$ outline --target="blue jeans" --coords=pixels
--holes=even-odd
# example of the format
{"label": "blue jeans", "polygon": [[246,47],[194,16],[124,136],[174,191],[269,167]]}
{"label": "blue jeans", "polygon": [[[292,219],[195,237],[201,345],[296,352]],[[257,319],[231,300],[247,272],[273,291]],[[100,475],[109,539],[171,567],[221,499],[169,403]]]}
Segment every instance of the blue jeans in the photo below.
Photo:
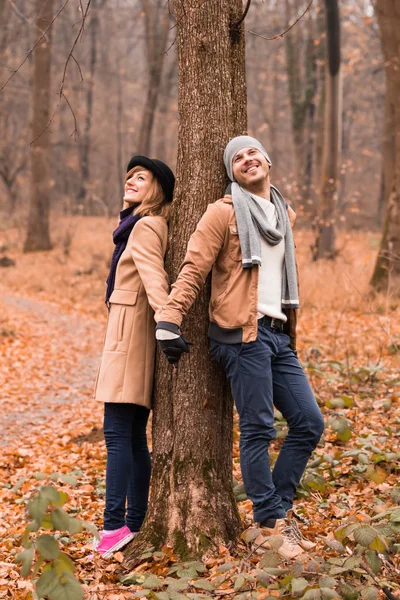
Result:
{"label": "blue jeans", "polygon": [[[211,355],[223,365],[230,383],[240,422],[240,459],[244,485],[248,496],[253,504],[254,520],[261,523],[268,519],[285,518],[287,510],[291,508],[296,490],[307,463],[323,432],[324,424],[322,416],[306,376],[295,354],[289,344],[289,336],[259,323],[257,340],[251,343],[225,344],[211,340]],[[272,472],[268,451],[270,443],[276,436],[273,404],[280,411],[288,423],[289,429]]]}
{"label": "blue jeans", "polygon": [[140,405],[118,403],[105,403],[104,420],[104,433],[107,450],[106,485],[106,496],[104,516],[104,530],[115,530],[126,524],[133,533],[139,530],[143,522],[147,510],[151,471],[151,462],[146,435],[146,427],[150,410]]}

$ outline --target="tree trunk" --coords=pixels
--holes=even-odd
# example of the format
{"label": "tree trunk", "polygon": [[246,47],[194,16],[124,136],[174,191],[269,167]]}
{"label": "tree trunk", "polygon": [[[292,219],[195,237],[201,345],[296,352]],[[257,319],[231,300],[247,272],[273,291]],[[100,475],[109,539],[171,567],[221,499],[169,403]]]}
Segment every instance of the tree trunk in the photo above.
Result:
{"label": "tree trunk", "polygon": [[318,236],[316,242],[316,251],[315,258],[335,258],[335,226],[338,182],[339,172],[339,157],[341,145],[341,101],[342,95],[340,61],[340,21],[338,0],[325,0],[326,6],[327,42],[326,80],[325,99],[325,125],[323,149],[320,215],[318,222]]}
{"label": "tree trunk", "polygon": [[[310,197],[312,180],[312,163],[314,132],[314,101],[317,89],[317,75],[313,28],[313,21],[311,13],[309,13],[304,43],[302,37],[301,23],[292,32],[288,32],[285,36],[286,68],[288,79],[289,95],[291,110],[293,139],[295,154],[297,195],[306,210],[310,207],[309,201]],[[290,0],[285,1],[285,11],[287,23],[291,21],[293,13]],[[304,67],[302,70],[300,62],[301,49],[304,45]],[[294,41],[292,35],[297,35]]]}
{"label": "tree trunk", "polygon": [[146,29],[146,50],[148,66],[148,81],[147,94],[144,107],[137,147],[138,153],[149,156],[151,148],[151,139],[161,83],[161,79],[168,39],[170,19],[168,8],[163,5],[153,6],[153,0],[142,0],[142,6],[145,17]]}
{"label": "tree trunk", "polygon": [[87,85],[86,100],[86,113],[81,145],[80,150],[80,159],[81,177],[80,188],[77,197],[77,204],[82,206],[86,214],[91,214],[91,202],[89,198],[88,206],[86,206],[88,189],[89,175],[89,163],[91,144],[91,133],[93,109],[93,92],[95,80],[95,73],[97,58],[97,35],[99,27],[99,20],[98,11],[100,7],[96,0],[92,0],[91,11],[91,20],[89,29],[90,35],[90,52],[89,73]]}
{"label": "tree trunk", "polygon": [[[390,163],[386,165],[385,184],[387,179],[392,179],[387,205],[380,248],[371,282],[376,289],[398,294],[400,293],[400,106],[398,101],[400,90],[400,0],[377,0],[376,9],[381,35],[383,52],[385,60],[386,86],[386,116],[391,115],[394,141],[394,151],[393,174],[390,173],[391,167]],[[387,122],[385,122],[385,137],[388,133],[387,128]],[[385,143],[390,143],[390,137]],[[388,157],[384,156],[385,162]]]}
{"label": "tree trunk", "polygon": [[[24,252],[51,250],[49,227],[50,193],[49,172],[50,150],[50,130],[47,126],[50,115],[51,48],[52,44],[52,27],[50,29],[37,47],[34,56],[33,97],[32,136],[34,141],[31,146],[31,164],[32,168],[31,181],[31,197],[28,221],[27,235],[24,247]],[[53,17],[53,0],[36,0],[36,36],[39,37],[46,28]]]}
{"label": "tree trunk", "polygon": [[[236,538],[240,524],[232,489],[232,401],[224,375],[218,366],[210,361],[207,336],[210,284],[209,279],[183,325],[183,329],[194,343],[189,354],[182,359],[175,374],[164,358],[160,359],[157,366],[153,420],[153,474],[149,508],[144,525],[133,548],[127,554],[127,565],[131,564],[133,553],[142,542],[159,548],[169,542],[183,559],[189,556],[200,556],[208,549]],[[243,29],[234,29],[233,25],[242,15],[242,0],[221,0],[217,2],[200,3],[196,0],[173,0],[177,24],[179,82],[178,91],[179,126],[177,180],[170,232],[172,241],[167,263],[171,281],[175,280],[190,237],[208,204],[222,196],[227,181],[223,163],[223,150],[229,139],[246,131],[246,97],[244,43]]]}

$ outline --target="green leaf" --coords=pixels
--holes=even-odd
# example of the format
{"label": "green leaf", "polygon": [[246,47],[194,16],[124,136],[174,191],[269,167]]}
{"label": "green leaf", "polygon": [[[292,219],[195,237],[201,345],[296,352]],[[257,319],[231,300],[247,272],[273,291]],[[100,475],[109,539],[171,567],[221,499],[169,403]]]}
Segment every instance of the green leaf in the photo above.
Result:
{"label": "green leaf", "polygon": [[184,590],[188,588],[189,586],[189,580],[188,578],[180,579],[175,579],[168,577],[167,576],[164,583],[168,586],[167,591],[171,593],[172,592],[179,592]]}
{"label": "green leaf", "polygon": [[204,573],[205,571],[205,567],[203,563],[199,561],[193,561],[191,562],[187,562],[185,563],[185,567],[194,569],[199,573]]}
{"label": "green leaf", "polygon": [[291,589],[292,593],[299,593],[304,591],[309,585],[309,584],[305,578],[295,578],[291,580]]}
{"label": "green leaf", "polygon": [[162,591],[160,592],[154,592],[153,594],[155,599],[158,600],[170,600],[170,595],[168,592]]}
{"label": "green leaf", "polygon": [[50,569],[43,572],[39,578],[36,584],[36,592],[40,599],[46,596],[51,596],[56,587],[59,585],[59,577],[54,569]]}
{"label": "green leaf", "polygon": [[344,600],[355,600],[359,597],[359,593],[356,588],[347,583],[343,582],[339,584],[339,591]]}
{"label": "green leaf", "polygon": [[282,557],[276,552],[272,550],[270,551],[266,551],[262,556],[259,564],[261,568],[268,567],[277,567],[282,561]]}
{"label": "green leaf", "polygon": [[[234,585],[234,590],[237,591],[239,590],[245,585],[246,581],[243,575],[238,575],[235,580]],[[208,591],[213,591],[209,589]]]}
{"label": "green leaf", "polygon": [[216,570],[220,573],[224,573],[228,571],[233,567],[237,565],[237,562],[233,561],[233,562],[224,563],[218,566]]}
{"label": "green leaf", "polygon": [[60,549],[56,540],[51,536],[47,534],[43,534],[38,538],[36,542],[37,548],[39,552],[44,558],[49,560],[58,558],[60,553]]}
{"label": "green leaf", "polygon": [[151,593],[153,593],[149,590],[137,590],[129,597],[133,600],[133,599],[142,598],[147,596]]}
{"label": "green leaf", "polygon": [[28,502],[27,508],[29,516],[40,526],[46,511],[47,507],[47,503],[45,499],[41,496],[37,496]]}
{"label": "green leaf", "polygon": [[145,581],[142,583],[142,587],[146,588],[147,589],[156,589],[161,587],[165,584],[164,583],[161,579],[152,574],[149,575],[145,577]]}
{"label": "green leaf", "polygon": [[41,480],[42,480],[46,479],[47,475],[44,473],[38,472],[37,471],[34,475],[35,478],[40,481]]}
{"label": "green leaf", "polygon": [[334,578],[327,576],[324,575],[320,577],[319,584],[320,588],[330,588],[334,589],[337,584],[337,582]]}
{"label": "green leaf", "polygon": [[399,523],[400,521],[400,507],[399,509],[395,509],[390,515],[390,521],[392,522]]}
{"label": "green leaf", "polygon": [[379,573],[382,565],[382,561],[381,560],[376,552],[371,550],[367,550],[365,554],[365,557],[367,562],[371,569],[374,573],[376,576]]}
{"label": "green leaf", "polygon": [[39,491],[39,496],[43,498],[46,502],[47,503],[58,502],[60,498],[60,492],[52,485],[48,485],[46,486],[42,486]]}
{"label": "green leaf", "polygon": [[57,560],[54,564],[54,567],[57,573],[60,575],[67,573],[73,574],[76,570],[73,562],[67,554],[60,552],[59,556]]}
{"label": "green leaf", "polygon": [[367,526],[362,526],[353,532],[354,537],[355,541],[365,547],[369,547],[369,546],[377,536],[377,532],[373,527],[366,525]]}
{"label": "green leaf", "polygon": [[184,594],[180,594],[180,593],[175,591],[171,591],[170,593],[169,591],[170,599],[171,600],[188,600],[188,596]]}
{"label": "green leaf", "polygon": [[321,600],[321,591],[322,590],[313,588],[308,590],[307,590],[303,596],[300,598],[303,600]]}
{"label": "green leaf", "polygon": [[59,474],[59,479],[65,483],[66,483],[71,486],[74,487],[76,486],[78,482],[76,478],[74,476],[66,474]]}
{"label": "green leaf", "polygon": [[141,573],[132,572],[120,578],[120,582],[125,585],[129,585],[134,584],[143,585],[144,582],[146,578],[146,574]]}
{"label": "green leaf", "polygon": [[261,532],[261,529],[256,527],[250,527],[242,533],[240,537],[247,543],[250,543],[254,541],[258,536]]}
{"label": "green leaf", "polygon": [[192,585],[197,589],[201,589],[207,591],[214,591],[215,587],[211,582],[205,579],[197,579],[199,580],[193,581]]}
{"label": "green leaf", "polygon": [[263,569],[266,574],[274,576],[279,576],[288,573],[288,569],[284,568],[278,569],[280,568],[267,567]]}
{"label": "green leaf", "polygon": [[339,598],[338,593],[330,588],[326,587],[321,587],[321,599],[324,600],[339,600]]}
{"label": "green leaf", "polygon": [[19,563],[20,561],[22,564],[21,573],[22,577],[27,577],[31,569],[34,554],[34,550],[33,546],[28,548],[17,554],[15,558],[15,562]]}
{"label": "green leaf", "polygon": [[177,576],[181,578],[186,578],[186,577],[190,579],[197,578],[198,574],[195,568],[179,568],[176,572]]}
{"label": "green leaf", "polygon": [[267,589],[269,589],[270,584],[271,580],[271,576],[266,573],[262,570],[258,569],[257,571],[256,569],[256,574],[257,582]]}
{"label": "green leaf", "polygon": [[369,546],[370,549],[381,553],[388,549],[388,546],[386,542],[382,536],[376,536]]}
{"label": "green leaf", "polygon": [[364,600],[378,600],[379,596],[379,592],[377,588],[371,586],[367,586],[362,590],[361,595]]}
{"label": "green leaf", "polygon": [[51,512],[51,518],[54,528],[60,531],[66,531],[68,530],[70,518],[66,512],[61,508],[57,508]]}

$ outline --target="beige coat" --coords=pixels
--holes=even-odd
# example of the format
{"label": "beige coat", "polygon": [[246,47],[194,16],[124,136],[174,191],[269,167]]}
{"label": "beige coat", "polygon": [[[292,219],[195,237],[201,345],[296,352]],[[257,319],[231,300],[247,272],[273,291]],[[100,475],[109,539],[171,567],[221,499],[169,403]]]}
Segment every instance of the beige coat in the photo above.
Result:
{"label": "beige coat", "polygon": [[95,399],[105,402],[133,403],[151,408],[155,353],[155,327],[154,314],[168,299],[168,281],[164,266],[164,258],[167,246],[168,228],[166,220],[162,217],[146,216],[139,220],[134,227],[128,240],[127,245],[117,265],[114,290],[110,298],[110,306],[103,353],[95,389]]}

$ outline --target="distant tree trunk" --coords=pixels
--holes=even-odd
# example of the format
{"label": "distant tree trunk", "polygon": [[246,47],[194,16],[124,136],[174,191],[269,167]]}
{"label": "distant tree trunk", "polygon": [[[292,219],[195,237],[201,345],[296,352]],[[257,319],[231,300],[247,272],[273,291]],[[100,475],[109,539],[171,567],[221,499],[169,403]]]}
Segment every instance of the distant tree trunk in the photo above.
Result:
{"label": "distant tree trunk", "polygon": [[382,148],[383,152],[382,173],[380,196],[378,202],[378,214],[377,216],[379,224],[382,226],[385,210],[388,201],[388,197],[392,188],[395,164],[395,158],[396,140],[394,126],[394,122],[393,105],[388,93],[385,93],[385,100],[384,123]]}
{"label": "distant tree trunk", "polygon": [[[145,18],[146,46],[148,77],[148,84],[142,119],[139,134],[138,142],[136,146],[138,153],[148,156],[150,154],[152,133],[161,83],[162,72],[168,40],[170,17],[168,8],[163,1],[162,5],[160,0],[141,0],[143,10]],[[155,6],[152,4],[156,2]]]}
{"label": "distant tree trunk", "polygon": [[322,167],[322,178],[320,212],[318,222],[318,234],[316,242],[315,258],[328,258],[333,259],[335,255],[335,229],[337,194],[339,171],[339,159],[341,144],[341,100],[342,94],[340,65],[341,61],[340,52],[340,21],[338,0],[325,0],[327,43],[328,54],[326,65],[325,120]]}
{"label": "distant tree trunk", "polygon": [[[159,548],[168,541],[182,557],[201,555],[209,548],[215,548],[220,541],[234,540],[239,531],[239,518],[232,490],[232,403],[226,380],[218,366],[210,361],[207,335],[210,286],[209,280],[183,324],[183,329],[194,343],[189,356],[184,356],[175,375],[163,357],[157,367],[153,420],[152,487],[149,508],[143,528],[126,558],[129,565],[136,547],[150,543]],[[171,245],[167,265],[172,281],[176,279],[179,266],[184,256],[189,238],[209,203],[222,196],[227,180],[223,162],[223,150],[230,138],[246,132],[246,100],[244,38],[243,27],[235,31],[232,26],[242,15],[242,0],[224,0],[202,3],[197,0],[174,0],[174,10],[177,23],[179,83],[178,94],[179,126],[177,180],[171,229]]]}
{"label": "distant tree trunk", "polygon": [[[386,163],[385,184],[391,181],[389,190],[380,248],[371,282],[374,287],[379,290],[386,290],[391,293],[400,294],[400,107],[399,103],[400,91],[400,4],[399,0],[376,0],[376,12],[381,33],[382,47],[385,60],[386,87],[384,148],[387,143],[387,148],[384,157]],[[390,121],[393,133],[394,151],[388,126]],[[393,154],[394,159],[392,164],[390,158]]]}
{"label": "distant tree trunk", "polygon": [[87,207],[87,199],[89,177],[91,140],[91,133],[93,109],[93,93],[95,81],[95,73],[97,58],[97,35],[99,27],[99,20],[98,11],[100,7],[98,0],[91,0],[91,19],[89,27],[90,39],[90,50],[89,69],[86,96],[86,112],[80,147],[80,164],[81,176],[80,187],[77,197],[77,204],[82,206],[86,213],[91,213],[90,199]]}
{"label": "distant tree trunk", "polygon": [[168,137],[165,130],[168,122],[168,115],[170,111],[171,94],[175,86],[177,71],[177,61],[174,59],[171,63],[170,67],[167,71],[161,92],[162,98],[162,104],[159,110],[159,121],[163,126],[158,133],[157,140],[157,149],[156,156],[162,160],[168,163],[169,161],[167,146]]}
{"label": "distant tree trunk", "polygon": [[[49,123],[50,111],[50,101],[51,97],[50,88],[51,49],[52,45],[52,27],[37,47],[34,56],[33,95],[32,137],[34,141],[31,147],[31,164],[32,168],[31,181],[31,196],[28,220],[27,236],[24,247],[24,252],[49,250],[52,246],[50,241],[49,226],[50,194],[49,170],[50,154],[50,129],[45,127]],[[46,28],[53,17],[53,0],[36,0],[36,36],[39,37]]]}
{"label": "distant tree trunk", "polygon": [[[308,200],[311,192],[312,176],[312,164],[314,133],[314,119],[315,109],[314,100],[317,89],[317,75],[312,16],[309,13],[308,18],[305,44],[304,61],[304,69],[301,68],[300,59],[302,54],[300,50],[302,43],[300,26],[296,27],[294,31],[289,32],[284,36],[286,55],[286,67],[288,79],[290,104],[292,117],[292,127],[296,166],[296,180],[298,191],[298,196],[303,202],[305,210],[309,207]],[[286,20],[290,22],[293,12],[290,0],[285,0]],[[296,40],[292,39],[294,35],[298,36]]]}

